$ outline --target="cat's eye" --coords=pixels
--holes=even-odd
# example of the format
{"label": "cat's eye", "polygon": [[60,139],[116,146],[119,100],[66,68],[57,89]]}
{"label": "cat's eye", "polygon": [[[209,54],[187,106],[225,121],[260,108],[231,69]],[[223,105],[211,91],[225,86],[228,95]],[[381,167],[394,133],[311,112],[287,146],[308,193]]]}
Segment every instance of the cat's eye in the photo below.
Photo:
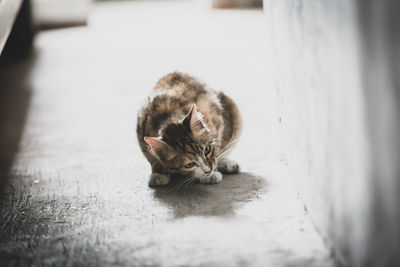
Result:
{"label": "cat's eye", "polygon": [[193,162],[188,162],[190,163],[187,163],[183,166],[186,168],[191,168],[192,167],[197,163]]}
{"label": "cat's eye", "polygon": [[207,145],[204,150],[204,155],[207,156],[211,151],[211,146],[209,145]]}

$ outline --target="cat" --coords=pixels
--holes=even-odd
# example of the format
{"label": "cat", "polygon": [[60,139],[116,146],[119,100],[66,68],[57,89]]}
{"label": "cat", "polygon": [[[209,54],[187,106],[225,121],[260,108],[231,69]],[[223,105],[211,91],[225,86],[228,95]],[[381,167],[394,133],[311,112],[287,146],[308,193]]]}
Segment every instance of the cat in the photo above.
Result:
{"label": "cat", "polygon": [[221,182],[223,173],[240,173],[240,167],[235,161],[227,159],[227,155],[240,136],[242,126],[242,122],[238,107],[231,98],[221,92],[218,93],[208,88],[193,77],[185,73],[175,72],[163,77],[158,81],[153,90],[152,95],[146,102],[139,113],[137,121],[137,137],[141,150],[151,166],[152,171],[149,181],[149,186],[163,186],[168,184],[173,176],[180,176],[191,181],[197,181],[203,184],[215,184]]}

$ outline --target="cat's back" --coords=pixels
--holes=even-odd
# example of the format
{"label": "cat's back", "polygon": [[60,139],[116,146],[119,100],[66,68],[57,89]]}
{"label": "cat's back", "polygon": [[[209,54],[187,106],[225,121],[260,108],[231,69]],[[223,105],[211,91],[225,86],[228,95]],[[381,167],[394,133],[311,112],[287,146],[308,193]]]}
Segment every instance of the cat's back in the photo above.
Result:
{"label": "cat's back", "polygon": [[[189,110],[194,100],[198,94],[194,92],[200,92],[201,86],[195,86],[194,90],[191,87],[195,82],[194,78],[190,77],[189,75],[177,72],[174,72],[163,77],[158,81],[141,110],[138,117],[137,131],[150,136],[155,136],[162,125],[170,121],[175,121],[185,115]],[[193,91],[193,94],[188,93]]]}
{"label": "cat's back", "polygon": [[[205,115],[204,120],[217,125],[216,126],[218,129],[222,124],[222,116],[223,108],[220,102],[219,96],[215,91],[210,89],[204,84],[195,78],[185,73],[179,72],[173,72],[161,78],[157,83],[153,90],[151,104],[156,109],[162,110],[166,112],[178,112],[179,115],[186,115],[193,105],[196,104],[198,111]],[[210,126],[209,127],[214,128],[214,126]]]}
{"label": "cat's back", "polygon": [[206,85],[201,83],[195,78],[187,74],[179,72],[173,72],[163,77],[158,81],[153,89],[151,94],[147,101],[143,106],[139,114],[137,124],[137,131],[139,140],[144,150],[145,146],[143,139],[144,136],[157,136],[163,125],[181,120],[190,111],[195,103],[198,110],[204,116],[203,120],[209,129],[216,133],[217,138],[221,139],[221,144],[223,148],[229,141],[233,141],[239,137],[241,130],[241,119],[238,108],[232,99],[223,93],[208,89]]}
{"label": "cat's back", "polygon": [[222,124],[221,106],[215,92],[209,89],[195,78],[185,73],[178,72],[174,72],[164,76],[157,82],[144,106],[139,114],[138,121],[138,128],[150,134],[155,134],[163,124],[181,119],[189,112],[194,103],[197,105],[199,111],[214,122],[220,125]]}
{"label": "cat's back", "polygon": [[196,102],[199,96],[201,96],[210,93],[206,86],[198,81],[197,79],[185,73],[177,72],[173,72],[161,78],[157,83],[153,90],[153,94],[158,94],[163,93],[169,96],[177,96],[181,97],[187,101],[192,102]]}

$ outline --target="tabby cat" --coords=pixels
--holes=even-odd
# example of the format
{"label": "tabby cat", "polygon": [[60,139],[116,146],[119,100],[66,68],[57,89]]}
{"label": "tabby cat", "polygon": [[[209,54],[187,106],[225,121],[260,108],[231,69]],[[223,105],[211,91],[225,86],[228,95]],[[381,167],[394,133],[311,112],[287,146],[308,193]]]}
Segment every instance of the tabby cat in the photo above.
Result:
{"label": "tabby cat", "polygon": [[213,184],[221,182],[223,173],[238,173],[240,169],[239,165],[235,162],[226,158],[227,154],[232,148],[241,133],[241,120],[238,108],[231,98],[221,92],[211,90],[194,78],[184,73],[175,72],[165,76],[158,81],[153,90],[152,94],[140,111],[137,122],[137,136],[142,152],[151,165],[152,171],[149,181],[149,186],[160,186],[168,184],[172,176],[182,176],[193,181],[198,181],[205,184]]}

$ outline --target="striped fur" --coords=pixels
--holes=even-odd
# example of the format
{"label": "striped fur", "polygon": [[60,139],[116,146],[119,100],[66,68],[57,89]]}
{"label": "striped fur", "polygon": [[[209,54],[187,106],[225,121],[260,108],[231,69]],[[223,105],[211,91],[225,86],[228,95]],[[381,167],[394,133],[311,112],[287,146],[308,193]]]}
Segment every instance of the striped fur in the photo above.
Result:
{"label": "striped fur", "polygon": [[[211,90],[194,78],[184,73],[175,72],[165,76],[159,80],[140,112],[137,121],[137,136],[142,152],[151,165],[152,169],[153,177],[168,176],[168,181],[172,174],[187,176],[193,176],[197,171],[194,167],[200,167],[204,162],[203,170],[208,170],[207,175],[199,174],[200,182],[208,177],[212,177],[213,173],[217,173],[218,159],[239,137],[241,129],[241,120],[238,108],[231,98],[221,92]],[[188,162],[193,162],[197,165],[191,168],[183,167]],[[208,145],[212,148],[210,153],[205,156],[205,150]],[[150,185],[158,185],[153,183],[150,180]]]}

